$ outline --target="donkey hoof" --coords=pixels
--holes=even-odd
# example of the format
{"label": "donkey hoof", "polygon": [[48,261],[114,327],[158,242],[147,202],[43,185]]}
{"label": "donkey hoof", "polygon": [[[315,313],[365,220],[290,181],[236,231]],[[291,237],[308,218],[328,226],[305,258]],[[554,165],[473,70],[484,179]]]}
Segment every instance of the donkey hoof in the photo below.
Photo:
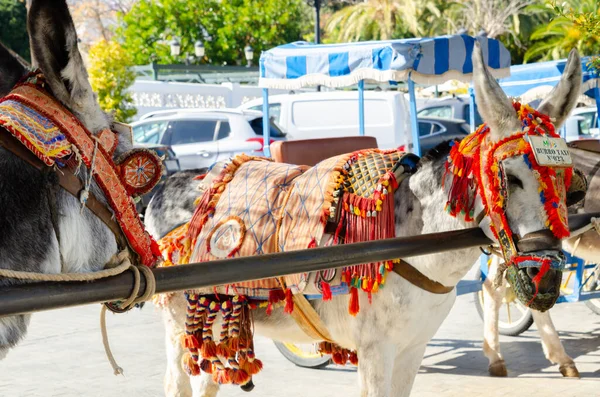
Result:
{"label": "donkey hoof", "polygon": [[489,374],[494,377],[507,377],[507,371],[504,359],[491,364],[488,369],[489,369]]}
{"label": "donkey hoof", "polygon": [[250,380],[245,384],[240,386],[243,391],[248,392],[252,391],[253,390],[255,386],[252,380]]}
{"label": "donkey hoof", "polygon": [[578,378],[580,378],[580,375],[574,363],[569,363],[560,366],[559,369],[563,377]]}

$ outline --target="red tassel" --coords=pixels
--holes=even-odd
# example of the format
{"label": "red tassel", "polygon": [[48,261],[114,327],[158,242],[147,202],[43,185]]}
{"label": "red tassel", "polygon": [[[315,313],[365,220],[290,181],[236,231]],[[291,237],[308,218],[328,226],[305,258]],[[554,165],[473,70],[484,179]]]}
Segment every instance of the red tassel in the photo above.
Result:
{"label": "red tassel", "polygon": [[351,288],[351,294],[349,306],[349,314],[353,316],[357,315],[360,309],[359,304],[358,291],[355,287]]}
{"label": "red tassel", "polygon": [[316,239],[313,237],[310,242],[307,248],[313,248],[317,247]]}
{"label": "red tassel", "polygon": [[350,363],[354,365],[358,365],[358,360],[357,353],[353,351],[354,352],[350,352],[348,359],[349,359]]}
{"label": "red tassel", "polygon": [[196,376],[200,374],[200,368],[197,363],[192,357],[190,353],[187,353],[183,356],[182,361],[182,365],[185,372],[190,376]]}
{"label": "red tassel", "polygon": [[329,283],[325,282],[326,281],[321,281],[322,297],[323,301],[328,301],[332,300],[332,294]]}
{"label": "red tassel", "polygon": [[223,357],[227,359],[231,357],[233,357],[234,353],[232,351],[226,344],[227,343],[219,343],[216,348],[216,355],[219,356]]}
{"label": "red tassel", "polygon": [[336,351],[332,356],[332,360],[335,364],[339,365],[343,365],[346,363],[343,360],[342,356],[341,351]]}
{"label": "red tassel", "polygon": [[293,297],[292,292],[290,288],[288,288],[285,293],[285,296],[286,304],[284,309],[285,313],[289,314],[293,312],[294,306]]}
{"label": "red tassel", "polygon": [[270,316],[272,313],[273,307],[272,303],[268,303],[266,311],[267,316]]}

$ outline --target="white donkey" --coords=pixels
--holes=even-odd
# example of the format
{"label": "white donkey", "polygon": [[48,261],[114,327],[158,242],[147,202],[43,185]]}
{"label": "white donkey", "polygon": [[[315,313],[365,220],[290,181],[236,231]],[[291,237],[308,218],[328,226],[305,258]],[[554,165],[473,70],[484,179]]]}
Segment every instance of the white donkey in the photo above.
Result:
{"label": "white donkey", "polygon": [[[455,290],[446,294],[433,294],[415,286],[396,274],[390,272],[385,288],[373,295],[372,304],[368,303],[366,294],[359,293],[361,311],[355,318],[347,315],[347,297],[335,297],[329,302],[316,301],[313,305],[334,340],[342,347],[357,351],[359,363],[360,396],[365,397],[409,396],[427,344],[448,314],[455,300]],[[417,172],[403,181],[394,193],[396,236],[407,236],[461,229],[478,225],[448,215],[444,209],[448,198],[449,183],[442,184],[450,148],[446,144],[435,149],[421,160]],[[164,311],[168,363],[165,379],[166,396],[208,397],[217,395],[219,388],[210,375],[188,376],[180,364],[185,351],[179,344],[186,313],[186,302],[182,292],[172,297]],[[539,185],[534,173],[520,156],[503,160],[503,166],[510,195],[505,210],[512,232],[522,237],[546,228],[544,211],[538,191]],[[194,210],[193,201],[197,197],[199,181],[193,179],[194,172],[185,172],[174,176],[158,191],[149,205],[146,215],[147,228],[157,239],[165,235],[183,222],[189,221]],[[478,108],[491,130],[490,141],[497,142],[523,130],[511,103],[485,67],[480,47],[477,43],[473,54],[474,80]],[[449,287],[456,286],[480,255],[479,248],[407,258],[410,264],[430,279]],[[560,127],[575,104],[581,81],[581,69],[579,54],[573,49],[558,90],[541,105],[539,111],[553,118],[556,128]],[[299,343],[314,343],[280,307],[269,316],[260,308],[253,314],[257,334],[276,340]],[[549,270],[540,283],[540,293],[550,292],[559,276],[557,271]],[[536,249],[556,249],[560,244],[556,242]],[[482,210],[481,200],[477,198],[476,210]],[[475,192],[471,190],[469,199],[475,200]]]}
{"label": "white donkey", "polygon": [[[495,289],[491,280],[495,279],[500,261],[499,257],[494,257],[489,269],[489,275],[483,285],[484,313],[484,336],[483,351],[489,362],[489,373],[493,376],[507,376],[506,364],[500,351],[498,322],[499,318],[499,312],[506,289],[506,282],[503,278],[501,286]],[[533,319],[540,334],[543,350],[546,358],[553,364],[558,364],[561,374],[566,377],[579,377],[579,373],[573,360],[565,351],[550,315],[550,311],[542,312],[532,309]],[[590,230],[582,234],[563,241],[563,249],[572,255],[577,256],[590,263],[600,263],[600,231]],[[600,211],[600,192],[596,182],[598,178],[594,173],[597,168],[593,167],[591,174],[587,175],[590,184],[583,205],[583,209],[588,212],[595,212]],[[573,150],[572,155],[577,165],[579,157],[584,161],[586,157],[595,156],[592,152],[583,153],[579,150]]]}

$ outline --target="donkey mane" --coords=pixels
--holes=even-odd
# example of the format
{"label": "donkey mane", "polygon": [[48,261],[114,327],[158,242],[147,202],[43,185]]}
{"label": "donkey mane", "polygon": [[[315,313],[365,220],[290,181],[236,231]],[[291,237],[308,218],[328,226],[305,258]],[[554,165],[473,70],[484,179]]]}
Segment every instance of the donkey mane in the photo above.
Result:
{"label": "donkey mane", "polygon": [[450,153],[452,146],[453,141],[455,145],[460,141],[457,139],[452,140],[447,140],[440,143],[433,148],[428,151],[424,156],[422,156],[417,166],[418,170],[419,169],[428,164],[438,162],[439,160],[446,159]]}

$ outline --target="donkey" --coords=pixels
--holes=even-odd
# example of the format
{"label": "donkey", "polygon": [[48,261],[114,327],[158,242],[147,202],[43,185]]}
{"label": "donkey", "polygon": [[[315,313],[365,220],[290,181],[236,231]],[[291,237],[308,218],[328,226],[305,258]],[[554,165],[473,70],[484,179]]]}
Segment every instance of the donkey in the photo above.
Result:
{"label": "donkey", "polygon": [[[358,370],[362,397],[409,396],[427,344],[445,319],[455,300],[455,290],[445,295],[433,294],[420,289],[396,274],[389,274],[385,289],[373,295],[370,305],[365,294],[359,294],[361,312],[355,317],[347,316],[347,299],[334,296],[330,302],[315,301],[311,303],[334,339],[340,346],[357,351],[359,359]],[[476,226],[478,222],[455,218],[445,214],[449,185],[443,183],[450,147],[447,143],[437,147],[420,160],[416,172],[402,182],[394,193],[395,236],[406,236],[446,231]],[[167,396],[216,396],[220,386],[205,374],[189,377],[179,364],[185,352],[178,342],[184,331],[182,327],[187,312],[183,292],[173,296],[163,309],[166,330],[167,366],[164,387]],[[193,201],[206,186],[194,178],[196,172],[188,171],[174,176],[157,192],[147,208],[145,221],[149,231],[156,238],[160,238],[193,216]],[[503,165],[510,195],[506,210],[512,232],[523,236],[545,228],[538,190],[539,184],[530,169],[521,157],[506,160]],[[478,108],[491,130],[493,142],[497,142],[523,129],[513,107],[484,64],[480,47],[477,43],[473,55],[473,74]],[[468,271],[481,253],[475,248],[408,258],[411,264],[429,278],[447,286],[455,286]],[[561,89],[540,105],[540,111],[553,118],[556,127],[560,127],[574,106],[581,82],[581,67],[578,52],[573,50],[560,83]],[[257,309],[254,318],[256,333],[274,340],[298,343],[314,343],[281,308],[275,308],[269,317],[264,309]],[[540,285],[540,292],[553,292],[560,273],[549,269]],[[481,201],[477,199],[476,209],[481,207]],[[553,247],[558,248],[559,244],[557,239]],[[535,272],[526,275],[534,278]],[[470,200],[476,194],[472,190]]]}
{"label": "donkey", "polygon": [[[489,275],[483,285],[484,309],[484,335],[483,352],[489,361],[488,369],[491,376],[507,376],[507,367],[500,350],[498,326],[498,318],[502,300],[505,295],[506,282],[503,278],[503,284],[495,289],[492,283],[498,271],[499,258],[494,257],[489,269]],[[532,309],[533,319],[540,334],[542,346],[545,356],[551,363],[559,365],[559,370],[564,377],[579,377],[579,373],[573,360],[566,352],[550,316],[550,311],[542,312]],[[598,176],[598,164],[600,164],[600,154],[571,148],[571,153],[575,165],[586,174],[590,186],[585,195],[582,207],[587,212],[595,212],[600,211],[600,193],[597,186]],[[563,249],[572,255],[577,256],[591,263],[600,263],[600,233],[595,230],[590,230],[580,235],[575,236],[563,241]]]}
{"label": "donkey", "polygon": [[[59,187],[57,175],[53,172],[40,172],[0,146],[0,251],[0,268],[44,273],[89,272],[101,270],[119,250],[114,233],[87,208],[81,209],[80,201]],[[100,109],[95,95],[88,81],[88,75],[77,46],[77,34],[65,0],[33,0],[28,14],[28,28],[34,66],[40,69],[45,76],[47,87],[57,99],[77,117],[90,132],[95,133],[111,126],[111,118]],[[30,314],[0,318],[0,360],[25,336],[30,320]],[[0,97],[5,96],[11,89],[28,71],[9,52],[4,46],[0,45]],[[132,149],[132,143],[126,134],[119,134],[115,158]],[[105,205],[106,199],[94,181],[90,190]],[[16,284],[20,281],[0,278],[0,288]],[[88,173],[81,169],[80,178],[84,181]]]}

